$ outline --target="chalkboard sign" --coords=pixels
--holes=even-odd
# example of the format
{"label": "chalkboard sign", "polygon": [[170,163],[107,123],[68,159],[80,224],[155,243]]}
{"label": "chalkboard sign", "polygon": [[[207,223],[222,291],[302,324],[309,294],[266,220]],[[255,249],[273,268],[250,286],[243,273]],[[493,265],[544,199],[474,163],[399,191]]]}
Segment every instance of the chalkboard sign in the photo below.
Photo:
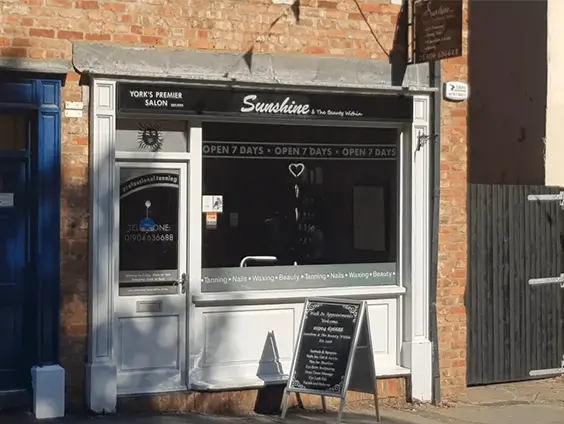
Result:
{"label": "chalkboard sign", "polygon": [[417,63],[422,63],[457,57],[462,55],[462,37],[463,15],[463,5],[462,0],[414,0],[414,21],[415,27],[414,32],[415,38],[414,61]]}
{"label": "chalkboard sign", "polygon": [[324,396],[342,398],[337,421],[341,420],[347,390],[374,394],[377,421],[380,420],[379,413],[373,351],[365,302],[361,301],[330,299],[306,299],[303,315],[289,378],[283,402],[282,418],[285,417],[288,406],[288,396],[290,392],[320,395],[325,406]]}

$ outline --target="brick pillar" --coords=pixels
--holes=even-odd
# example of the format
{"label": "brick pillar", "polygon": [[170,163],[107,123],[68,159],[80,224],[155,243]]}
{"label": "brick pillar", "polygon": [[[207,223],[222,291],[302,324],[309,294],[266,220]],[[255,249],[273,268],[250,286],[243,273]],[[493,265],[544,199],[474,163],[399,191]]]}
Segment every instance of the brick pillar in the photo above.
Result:
{"label": "brick pillar", "polygon": [[[467,123],[468,101],[460,102],[452,102],[442,101],[441,143],[441,190],[439,236],[437,311],[438,319],[441,392],[443,400],[455,399],[466,390],[466,350],[467,338],[465,296],[467,277],[467,142]],[[468,43],[468,0],[464,1],[463,56],[443,61],[442,66],[443,81],[455,81],[468,82],[468,63],[467,59]]]}

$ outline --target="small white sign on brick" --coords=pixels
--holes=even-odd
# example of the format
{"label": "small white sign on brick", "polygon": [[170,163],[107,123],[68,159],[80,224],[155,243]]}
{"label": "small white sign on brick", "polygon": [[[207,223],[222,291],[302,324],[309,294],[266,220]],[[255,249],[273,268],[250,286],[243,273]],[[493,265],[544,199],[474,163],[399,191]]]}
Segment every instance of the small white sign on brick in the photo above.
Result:
{"label": "small white sign on brick", "polygon": [[462,82],[453,81],[449,82],[444,82],[444,96],[446,100],[455,101],[463,101],[468,99],[469,95],[469,88],[467,84]]}

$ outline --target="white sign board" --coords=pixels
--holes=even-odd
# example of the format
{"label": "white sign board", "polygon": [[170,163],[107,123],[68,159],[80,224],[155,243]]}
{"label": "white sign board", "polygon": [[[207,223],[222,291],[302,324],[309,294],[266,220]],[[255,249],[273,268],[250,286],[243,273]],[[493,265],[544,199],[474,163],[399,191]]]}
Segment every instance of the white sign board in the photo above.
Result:
{"label": "white sign board", "polygon": [[83,110],[84,106],[83,102],[77,102],[69,101],[65,101],[65,109],[70,110]]}
{"label": "white sign board", "polygon": [[0,193],[0,208],[10,208],[14,206],[14,194],[12,193]]}
{"label": "white sign board", "polygon": [[64,111],[64,115],[65,117],[74,118],[79,118],[83,117],[83,112],[82,110],[67,109]]}
{"label": "white sign board", "polygon": [[446,100],[457,101],[463,101],[468,99],[469,95],[469,88],[466,83],[453,81],[451,82],[444,82],[444,96]]}
{"label": "white sign board", "polygon": [[223,211],[223,195],[204,195],[202,203],[202,212],[207,213],[213,212],[222,213]]}

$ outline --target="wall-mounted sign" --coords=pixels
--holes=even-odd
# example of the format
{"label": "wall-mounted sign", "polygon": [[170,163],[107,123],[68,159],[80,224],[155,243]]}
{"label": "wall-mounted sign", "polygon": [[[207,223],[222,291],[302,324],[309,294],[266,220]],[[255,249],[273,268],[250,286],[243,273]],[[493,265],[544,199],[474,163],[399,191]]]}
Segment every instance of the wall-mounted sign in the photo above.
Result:
{"label": "wall-mounted sign", "polygon": [[453,81],[454,82],[448,82],[444,83],[444,99],[452,101],[463,101],[468,99],[469,95],[469,88],[466,83]]}
{"label": "wall-mounted sign", "polygon": [[414,62],[421,63],[457,57],[462,55],[463,4],[462,0],[414,0],[414,34],[415,38],[414,43]]}
{"label": "wall-mounted sign", "polygon": [[199,88],[176,85],[151,85],[131,83],[118,83],[118,111],[130,113],[152,113],[166,111],[170,113],[216,116],[264,116],[270,118],[318,119],[341,120],[381,120],[410,121],[412,117],[412,98],[404,95],[391,96],[377,95],[362,95],[267,91],[258,90],[250,91],[222,88]]}
{"label": "wall-mounted sign", "polygon": [[243,142],[204,142],[202,149],[202,157],[243,158],[288,159],[331,159],[335,160],[344,159],[381,159],[396,159],[396,147],[393,145],[372,145],[360,144],[356,145],[350,144],[345,145],[327,144],[303,145],[305,144],[283,144],[279,145],[275,144]]}
{"label": "wall-mounted sign", "polygon": [[79,102],[65,101],[64,106],[65,104],[65,108],[64,113],[65,117],[79,118],[83,116],[83,110],[84,106],[83,102]]}
{"label": "wall-mounted sign", "polygon": [[122,168],[121,173],[119,217],[120,224],[119,253],[119,272],[120,294],[152,294],[176,292],[177,288],[174,284],[178,279],[178,236],[179,174],[167,172],[157,172],[150,170],[141,170],[137,168]]}

